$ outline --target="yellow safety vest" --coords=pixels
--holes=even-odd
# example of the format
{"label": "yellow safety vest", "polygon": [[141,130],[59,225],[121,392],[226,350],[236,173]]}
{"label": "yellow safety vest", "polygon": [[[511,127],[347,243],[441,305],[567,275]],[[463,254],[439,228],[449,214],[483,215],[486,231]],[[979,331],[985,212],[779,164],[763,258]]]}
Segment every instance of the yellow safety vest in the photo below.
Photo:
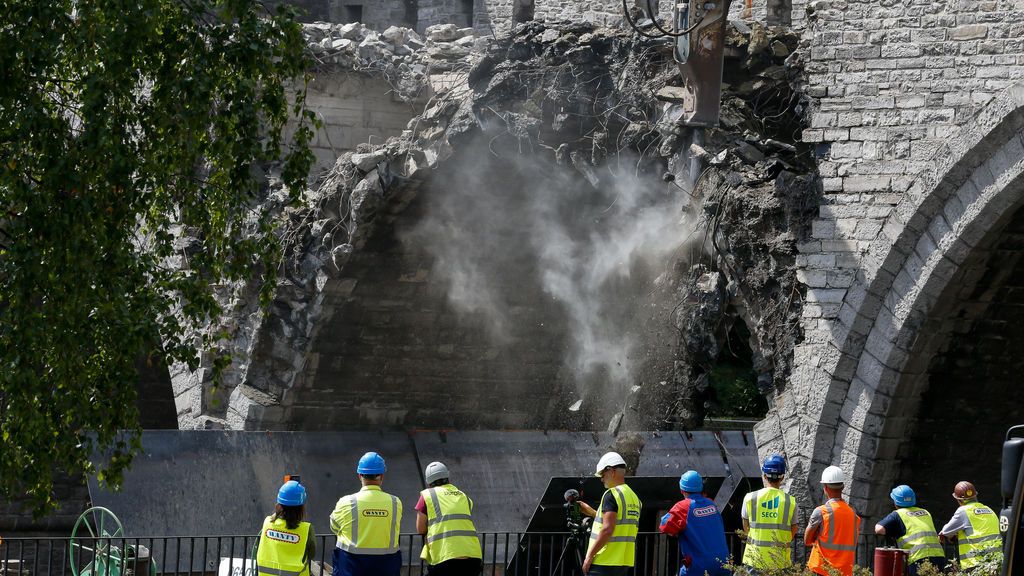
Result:
{"label": "yellow safety vest", "polygon": [[359,492],[345,496],[340,499],[331,515],[331,530],[337,537],[337,547],[353,554],[378,555],[392,554],[399,551],[399,535],[402,513],[402,504],[398,498],[381,490],[379,486],[369,485],[363,487]]}
{"label": "yellow safety vest", "polygon": [[961,568],[967,569],[989,561],[997,561],[1002,562],[1002,539],[999,529],[999,519],[992,509],[978,502],[972,502],[962,506],[966,513],[970,524],[969,529],[961,530],[958,534],[958,548]]}
{"label": "yellow safety vest", "polygon": [[932,557],[944,557],[945,555],[933,523],[932,517],[928,511],[917,507],[897,508],[897,513],[904,525],[906,532],[897,542],[900,548],[908,552],[908,559],[911,563]]}
{"label": "yellow safety vest", "polygon": [[763,570],[782,569],[792,566],[791,543],[793,539],[792,527],[796,510],[795,499],[780,489],[769,487],[752,493],[747,503],[747,512],[749,527],[742,563],[747,566]]}
{"label": "yellow safety vest", "polygon": [[308,540],[311,536],[309,532],[310,523],[302,521],[296,529],[287,528],[286,520],[280,518],[274,521],[268,516],[265,520],[261,529],[256,561],[259,576],[309,576],[308,560],[305,556]]}
{"label": "yellow safety vest", "polygon": [[421,491],[426,506],[427,524],[426,542],[420,556],[431,565],[436,565],[451,559],[464,558],[473,558],[482,559],[482,550],[471,515],[473,504],[469,497],[451,483]]}
{"label": "yellow safety vest", "polygon": [[[612,535],[608,542],[594,554],[594,564],[605,566],[634,566],[635,560],[635,543],[642,504],[637,496],[627,484],[621,484],[606,491],[605,494],[611,493],[617,504],[616,520]],[[597,539],[603,523],[603,514],[599,509],[592,526],[588,554],[593,547]],[[603,495],[598,507],[605,500]]]}

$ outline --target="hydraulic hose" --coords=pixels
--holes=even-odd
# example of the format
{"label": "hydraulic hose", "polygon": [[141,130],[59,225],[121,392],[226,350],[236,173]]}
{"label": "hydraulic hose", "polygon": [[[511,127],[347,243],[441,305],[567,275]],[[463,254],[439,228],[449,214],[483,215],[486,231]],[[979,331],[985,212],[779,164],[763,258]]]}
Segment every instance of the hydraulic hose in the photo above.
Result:
{"label": "hydraulic hose", "polygon": [[680,32],[673,32],[665,29],[658,23],[653,4],[653,0],[646,0],[648,14],[654,26],[662,35],[662,37],[666,36],[676,38],[689,34],[700,25],[704,18],[703,14],[693,25]]}

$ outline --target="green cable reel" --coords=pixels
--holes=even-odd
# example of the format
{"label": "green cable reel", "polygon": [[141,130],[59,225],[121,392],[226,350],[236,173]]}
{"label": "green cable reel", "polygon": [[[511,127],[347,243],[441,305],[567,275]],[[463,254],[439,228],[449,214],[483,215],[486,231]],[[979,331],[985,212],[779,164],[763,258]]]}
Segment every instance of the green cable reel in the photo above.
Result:
{"label": "green cable reel", "polygon": [[140,559],[136,546],[127,543],[121,522],[110,510],[102,507],[92,507],[83,512],[74,524],[69,545],[70,566],[73,576],[140,576],[135,573],[140,564],[148,565],[148,576],[156,576],[157,570],[156,564],[147,554],[145,563]]}

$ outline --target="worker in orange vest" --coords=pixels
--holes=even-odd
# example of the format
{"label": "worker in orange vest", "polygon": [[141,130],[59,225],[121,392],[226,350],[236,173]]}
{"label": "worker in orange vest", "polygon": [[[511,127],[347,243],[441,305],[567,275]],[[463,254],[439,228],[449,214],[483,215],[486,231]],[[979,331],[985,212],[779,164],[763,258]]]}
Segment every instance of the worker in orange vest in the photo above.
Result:
{"label": "worker in orange vest", "polygon": [[817,574],[828,576],[830,568],[845,576],[852,576],[861,523],[861,519],[857,514],[842,498],[845,480],[842,470],[836,466],[829,466],[822,474],[821,483],[827,500],[825,504],[816,508],[812,514],[805,531],[804,542],[807,547],[813,546],[808,563],[808,569]]}

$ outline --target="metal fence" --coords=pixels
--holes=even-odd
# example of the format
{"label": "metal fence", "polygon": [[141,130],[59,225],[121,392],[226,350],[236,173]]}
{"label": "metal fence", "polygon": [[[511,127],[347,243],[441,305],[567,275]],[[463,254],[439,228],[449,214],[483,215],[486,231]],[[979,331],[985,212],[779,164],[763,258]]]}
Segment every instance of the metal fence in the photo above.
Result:
{"label": "metal fence", "polygon": [[[206,537],[69,538],[8,538],[0,546],[0,576],[255,576],[251,557],[257,536],[210,536]],[[479,534],[483,551],[484,576],[571,576],[578,573],[575,567],[577,562],[568,533],[528,533],[487,532]],[[637,540],[635,576],[670,576],[679,573],[680,562],[676,540],[659,533],[640,533]],[[424,575],[424,564],[419,558],[422,539],[419,535],[403,534],[400,538],[404,576]],[[334,535],[317,535],[317,553],[311,565],[311,576],[330,576],[335,540]],[[883,540],[872,535],[860,538],[857,557],[859,565],[871,568],[875,548],[884,544]],[[744,545],[737,534],[729,534],[727,540],[732,557],[739,563]],[[794,545],[794,562],[806,561],[806,551],[798,535]],[[565,550],[564,561],[558,563]]]}

